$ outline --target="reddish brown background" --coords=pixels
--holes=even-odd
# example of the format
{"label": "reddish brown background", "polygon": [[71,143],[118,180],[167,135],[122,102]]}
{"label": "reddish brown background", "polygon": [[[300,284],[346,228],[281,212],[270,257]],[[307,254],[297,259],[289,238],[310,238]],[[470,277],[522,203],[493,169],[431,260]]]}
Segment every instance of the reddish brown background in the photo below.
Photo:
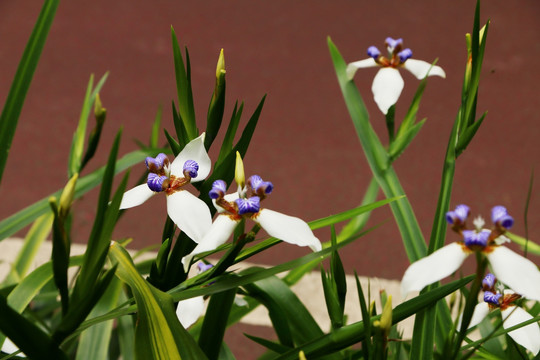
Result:
{"label": "reddish brown background", "polygon": [[[117,128],[124,126],[122,155],[137,148],[132,139],[146,140],[158,106],[164,106],[164,127],[172,129],[170,103],[176,96],[169,27],[173,25],[181,42],[190,48],[196,110],[200,127],[204,127],[206,111],[213,85],[216,60],[221,48],[225,49],[227,84],[226,116],[230,116],[235,99],[245,100],[247,116],[265,93],[269,94],[246,163],[247,173],[257,173],[274,183],[275,191],[265,204],[272,209],[311,220],[343,211],[358,205],[371,176],[337,85],[325,38],[330,35],[348,62],[364,58],[367,46],[375,45],[382,49],[385,37],[402,37],[416,58],[432,62],[437,57],[448,79],[431,78],[418,115],[429,119],[410,148],[395,165],[425,234],[429,235],[447,139],[460,101],[459,96],[465,57],[464,33],[471,31],[475,1],[249,1],[94,1],[62,1],[26,100],[0,191],[0,218],[4,218],[65,185],[67,157],[89,75],[111,74],[100,96],[109,113],[100,152],[88,171],[103,163]],[[523,212],[531,170],[539,170],[538,61],[540,57],[539,2],[531,1],[484,1],[481,20],[492,19],[477,109],[490,111],[476,138],[458,162],[452,206],[466,201],[476,213],[488,214],[491,205],[505,204],[516,218],[515,232],[523,233]],[[392,219],[342,252],[347,271],[372,276],[399,279],[408,262]],[[0,98],[3,103],[23,50],[41,6],[41,1],[1,0],[0,5]],[[156,197],[143,206],[128,211],[116,230],[115,237],[134,237],[133,245],[138,248],[158,242],[165,213],[164,199]],[[77,203],[75,242],[85,242],[95,210],[96,190]],[[359,70],[355,79],[364,97],[375,127],[384,138],[384,119],[372,100],[370,89],[375,69]],[[255,259],[265,263],[277,263],[308,252],[304,249],[283,244]],[[530,236],[540,242],[540,200],[537,179],[529,214]],[[419,81],[404,72],[405,90],[398,104],[398,118],[403,115]],[[371,224],[392,218],[389,209],[375,212]],[[328,230],[318,233],[323,241],[328,238]],[[145,169],[141,164],[132,174],[137,175]]]}

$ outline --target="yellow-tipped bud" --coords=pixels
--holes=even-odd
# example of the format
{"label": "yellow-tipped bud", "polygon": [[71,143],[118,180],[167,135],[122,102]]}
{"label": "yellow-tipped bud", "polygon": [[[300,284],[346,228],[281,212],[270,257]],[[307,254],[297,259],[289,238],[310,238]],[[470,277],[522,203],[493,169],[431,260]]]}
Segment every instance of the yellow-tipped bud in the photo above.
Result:
{"label": "yellow-tipped bud", "polygon": [[237,184],[240,189],[243,189],[245,185],[245,176],[243,163],[242,158],[239,152],[237,150],[236,155],[235,178],[235,180]]}
{"label": "yellow-tipped bud", "polygon": [[103,107],[100,99],[99,92],[96,96],[94,104],[94,115],[97,121],[104,121],[106,115],[107,109]]}
{"label": "yellow-tipped bud", "polygon": [[65,217],[68,213],[73,201],[75,190],[76,183],[78,179],[78,173],[75,173],[65,186],[60,197],[59,204],[59,212],[60,216]]}
{"label": "yellow-tipped bud", "polygon": [[299,353],[299,360],[306,360],[306,358],[305,353],[301,350]]}
{"label": "yellow-tipped bud", "polygon": [[216,77],[219,81],[219,79],[221,75],[226,73],[225,66],[224,55],[224,51],[225,50],[221,49],[217,64],[216,71]]}
{"label": "yellow-tipped bud", "polygon": [[387,335],[390,331],[392,324],[392,297],[388,296],[387,300],[383,309],[380,320],[380,328],[384,330]]}
{"label": "yellow-tipped bud", "polygon": [[486,28],[486,26],[490,23],[488,22],[487,21],[486,25],[485,25],[480,29],[479,34],[479,44],[483,43],[482,42],[482,38],[483,39]]}

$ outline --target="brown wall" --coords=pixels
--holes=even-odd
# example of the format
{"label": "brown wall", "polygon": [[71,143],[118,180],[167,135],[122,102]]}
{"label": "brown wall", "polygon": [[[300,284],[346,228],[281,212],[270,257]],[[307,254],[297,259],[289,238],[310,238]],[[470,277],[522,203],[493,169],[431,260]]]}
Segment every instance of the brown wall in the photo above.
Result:
{"label": "brown wall", "polygon": [[[61,188],[66,180],[67,156],[89,75],[111,72],[101,97],[109,112],[101,150],[89,168],[93,169],[104,161],[116,129],[124,127],[121,154],[136,149],[133,139],[146,140],[158,105],[164,106],[164,127],[172,129],[170,103],[176,96],[169,27],[172,23],[181,42],[190,48],[197,115],[202,129],[213,82],[216,61],[221,47],[225,49],[228,94],[226,112],[229,116],[236,99],[245,100],[247,116],[265,93],[269,95],[246,162],[247,173],[257,173],[275,184],[275,191],[266,203],[272,209],[311,220],[356,207],[371,176],[338,88],[325,40],[330,35],[348,62],[363,58],[369,44],[382,48],[385,37],[402,37],[416,58],[431,61],[437,58],[447,74],[447,79],[431,78],[418,116],[429,119],[411,147],[395,164],[425,234],[429,235],[447,139],[460,101],[459,96],[465,57],[464,34],[472,29],[474,1],[200,1],[196,2],[164,1],[145,2],[96,0],[91,2],[65,1],[61,3],[21,116],[0,192],[0,219]],[[478,107],[489,112],[484,125],[458,163],[452,205],[467,202],[474,212],[488,216],[491,205],[505,204],[516,218],[515,231],[524,233],[522,217],[531,170],[539,167],[538,63],[540,52],[539,2],[531,1],[483,1],[482,20],[492,19]],[[356,269],[358,273],[398,279],[408,263],[389,209],[376,211],[371,224],[390,219],[386,224],[342,252],[348,272]],[[40,1],[0,1],[0,99],[5,99],[25,44],[41,6]],[[127,211],[115,234],[119,237],[133,236],[135,248],[157,243],[165,213],[164,200],[157,197],[144,206]],[[91,193],[76,205],[77,212],[75,241],[85,242],[93,217],[96,192]],[[370,85],[376,69],[360,70],[355,77],[377,129],[385,137],[383,118],[371,98]],[[307,252],[303,249],[283,244],[256,259],[265,263],[279,262]],[[540,199],[537,179],[529,216],[530,237],[540,242]],[[419,81],[404,72],[405,88],[398,106],[398,117],[403,115]],[[132,182],[145,169],[142,164],[133,170]],[[322,231],[320,237],[326,241],[329,231]]]}

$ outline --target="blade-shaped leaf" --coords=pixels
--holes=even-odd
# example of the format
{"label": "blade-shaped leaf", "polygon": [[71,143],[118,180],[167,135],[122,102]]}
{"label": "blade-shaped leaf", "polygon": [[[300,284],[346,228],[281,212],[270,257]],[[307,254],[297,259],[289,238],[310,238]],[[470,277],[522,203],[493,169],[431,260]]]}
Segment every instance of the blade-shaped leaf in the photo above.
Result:
{"label": "blade-shaped leaf", "polygon": [[50,28],[53,20],[60,0],[49,0],[45,1],[23,54],[2,111],[0,118],[0,184],[3,175],[9,152],[26,95],[29,88]]}
{"label": "blade-shaped leaf", "polygon": [[118,264],[117,276],[131,287],[138,307],[138,319],[135,337],[136,355],[138,359],[206,359],[206,357],[189,333],[182,327],[176,317],[172,299],[169,295],[158,290],[146,282],[137,271],[127,251],[117,243],[113,243],[109,252],[112,261]]}

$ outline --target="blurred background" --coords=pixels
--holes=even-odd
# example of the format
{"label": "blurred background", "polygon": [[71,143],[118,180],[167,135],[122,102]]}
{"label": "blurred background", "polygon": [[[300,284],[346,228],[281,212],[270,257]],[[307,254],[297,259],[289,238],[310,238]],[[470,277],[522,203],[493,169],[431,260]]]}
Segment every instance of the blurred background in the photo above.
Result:
{"label": "blurred background", "polygon": [[[341,95],[327,47],[329,35],[348,62],[365,58],[370,44],[383,49],[385,37],[403,38],[417,60],[435,61],[446,70],[447,78],[430,77],[418,116],[429,118],[420,133],[395,166],[425,235],[429,236],[447,141],[460,101],[461,85],[466,58],[465,33],[471,31],[475,1],[283,1],[151,1],[61,1],[24,107],[0,190],[0,220],[65,186],[67,158],[90,74],[100,78],[107,70],[111,73],[100,95],[108,115],[99,152],[85,171],[86,175],[104,163],[116,131],[123,126],[121,155],[136,149],[135,138],[147,142],[157,109],[163,107],[163,127],[172,131],[171,101],[177,101],[170,33],[172,24],[181,44],[188,46],[191,59],[193,89],[199,128],[205,127],[206,112],[214,86],[215,68],[220,49],[224,48],[227,77],[226,119],[230,118],[236,100],[245,101],[244,124],[265,93],[267,97],[245,164],[247,174],[258,174],[275,185],[274,193],[265,201],[266,207],[310,221],[358,206],[372,177]],[[464,202],[471,206],[473,215],[482,214],[488,218],[491,207],[502,203],[516,219],[515,232],[524,235],[524,210],[531,173],[536,169],[528,220],[530,238],[540,242],[540,167],[538,93],[540,48],[539,1],[483,1],[481,21],[491,20],[477,110],[488,111],[487,118],[465,153],[458,160],[451,207]],[[408,262],[389,208],[375,210],[369,225],[385,224],[340,252],[347,272],[399,280]],[[2,0],[0,4],[0,104],[5,100],[18,63],[43,2]],[[139,248],[159,242],[166,213],[163,197],[154,197],[147,204],[127,211],[117,227],[115,238],[133,237],[132,247]],[[384,118],[372,100],[371,83],[377,69],[359,69],[355,78],[379,135],[386,141]],[[75,242],[85,242],[92,224],[97,196],[97,188],[76,203]],[[310,250],[283,244],[253,259],[271,265],[305,254]],[[419,82],[409,72],[402,72],[406,87],[397,105],[396,122],[403,116]],[[145,170],[143,162],[132,170],[130,187]],[[323,242],[329,239],[329,229],[316,233]],[[449,230],[447,242],[457,239]]]}

